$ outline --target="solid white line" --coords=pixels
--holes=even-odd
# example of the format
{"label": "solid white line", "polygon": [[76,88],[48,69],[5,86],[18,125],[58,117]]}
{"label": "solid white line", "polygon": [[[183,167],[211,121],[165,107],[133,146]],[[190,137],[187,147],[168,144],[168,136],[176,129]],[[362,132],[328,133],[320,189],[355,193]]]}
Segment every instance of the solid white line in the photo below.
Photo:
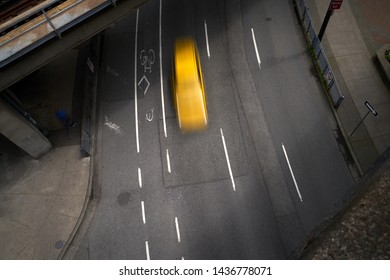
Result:
{"label": "solid white line", "polygon": [[229,157],[224,137],[222,128],[220,128],[221,135],[224,148],[226,158],[229,172],[233,188],[234,192],[236,190],[235,185],[235,183],[233,175],[231,168]]}
{"label": "solid white line", "polygon": [[149,248],[148,241],[145,241],[146,254],[147,260],[150,260]]}
{"label": "solid white line", "polygon": [[178,219],[179,218],[175,217],[175,223],[176,227],[177,237],[179,243],[181,242],[180,233],[178,221]]}
{"label": "solid white line", "polygon": [[282,142],[282,146],[287,163],[289,167],[290,172],[292,176],[293,181],[295,185],[298,195],[302,203],[303,200],[299,189],[293,172],[288,156],[284,145]]}
{"label": "solid white line", "polygon": [[141,170],[142,169],[138,168],[138,175],[139,183],[139,187],[142,188],[142,175]]}
{"label": "solid white line", "polygon": [[164,136],[167,137],[166,121],[165,116],[164,94],[163,85],[163,81],[162,62],[162,23],[161,25],[162,17],[162,0],[160,0],[159,20],[159,46],[160,66],[160,74],[161,94],[162,110],[163,118]]}
{"label": "solid white line", "polygon": [[171,168],[170,161],[169,152],[167,148],[166,153],[167,162],[168,172],[171,173]]}
{"label": "solid white line", "polygon": [[138,61],[137,48],[137,43],[138,37],[137,39],[138,33],[138,25],[139,13],[139,9],[137,9],[136,20],[135,42],[135,57],[134,76],[135,81],[134,85],[135,103],[135,118],[136,134],[136,138],[137,152],[138,154],[140,150],[139,145],[139,134],[138,121],[138,117],[137,90],[137,65]]}
{"label": "solid white line", "polygon": [[251,28],[252,36],[255,49],[257,59],[260,70],[261,68],[261,62],[258,50],[255,36],[253,28]]}
{"label": "solid white line", "polygon": [[204,22],[205,34],[206,40],[206,44],[208,57],[210,60],[210,56],[209,43],[208,38],[207,23],[205,19]]}
{"label": "solid white line", "polygon": [[146,223],[145,210],[144,205],[144,201],[141,201],[142,215],[144,225]]}

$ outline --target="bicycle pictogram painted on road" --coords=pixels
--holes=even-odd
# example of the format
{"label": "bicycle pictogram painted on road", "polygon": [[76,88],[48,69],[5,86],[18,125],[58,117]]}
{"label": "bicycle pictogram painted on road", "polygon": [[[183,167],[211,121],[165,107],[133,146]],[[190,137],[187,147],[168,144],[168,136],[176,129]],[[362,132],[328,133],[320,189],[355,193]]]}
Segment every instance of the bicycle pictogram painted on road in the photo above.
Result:
{"label": "bicycle pictogram painted on road", "polygon": [[140,56],[141,65],[145,66],[144,67],[144,71],[145,73],[148,69],[150,74],[152,71],[152,65],[154,64],[155,60],[155,53],[153,49],[151,49],[147,52],[144,50],[141,51]]}

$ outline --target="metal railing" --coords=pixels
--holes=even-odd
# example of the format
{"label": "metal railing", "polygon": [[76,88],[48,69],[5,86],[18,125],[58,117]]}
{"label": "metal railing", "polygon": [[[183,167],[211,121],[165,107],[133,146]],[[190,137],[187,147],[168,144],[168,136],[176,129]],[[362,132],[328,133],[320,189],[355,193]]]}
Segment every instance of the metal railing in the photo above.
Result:
{"label": "metal railing", "polygon": [[[0,24],[0,33],[4,33],[5,32],[9,29],[14,29],[18,26],[23,24],[23,22],[29,21],[33,18],[40,15],[43,9],[43,11],[48,11],[50,8],[60,4],[62,0],[47,0],[42,3],[35,5],[24,11],[18,15],[10,19],[5,21]],[[29,2],[31,6],[31,2],[37,2],[35,1],[29,1]]]}
{"label": "metal railing", "polygon": [[41,14],[26,24],[18,26],[17,28],[0,37],[0,68],[8,64],[35,48],[56,37],[61,38],[61,34],[87,18],[107,7],[111,5],[115,5],[116,0],[68,0],[59,5],[57,9],[52,9],[46,12],[42,7]]}
{"label": "metal railing", "polygon": [[315,28],[312,20],[310,14],[309,10],[304,0],[294,0],[295,5],[297,9],[301,22],[305,30],[311,46],[318,67],[321,75],[327,86],[328,92],[333,102],[333,106],[337,109],[341,104],[344,98],[340,90],[333,71],[329,62],[326,54],[318,37],[318,34]]}

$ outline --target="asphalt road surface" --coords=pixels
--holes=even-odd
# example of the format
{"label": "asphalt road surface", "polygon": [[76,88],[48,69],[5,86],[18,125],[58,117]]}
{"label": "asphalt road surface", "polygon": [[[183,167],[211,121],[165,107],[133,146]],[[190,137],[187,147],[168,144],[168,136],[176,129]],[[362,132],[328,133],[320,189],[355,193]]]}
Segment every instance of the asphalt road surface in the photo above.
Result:
{"label": "asphalt road surface", "polygon": [[[334,136],[335,125],[323,96],[309,70],[310,65],[300,27],[297,22],[291,1],[218,0],[209,1],[150,0],[147,4],[105,32],[99,91],[99,119],[97,145],[99,203],[76,258],[97,259],[287,259],[322,219],[331,213],[354,183]],[[184,135],[179,131],[172,101],[171,82],[171,68],[174,38],[191,35],[197,42],[203,69],[209,116],[209,129],[201,133]]]}

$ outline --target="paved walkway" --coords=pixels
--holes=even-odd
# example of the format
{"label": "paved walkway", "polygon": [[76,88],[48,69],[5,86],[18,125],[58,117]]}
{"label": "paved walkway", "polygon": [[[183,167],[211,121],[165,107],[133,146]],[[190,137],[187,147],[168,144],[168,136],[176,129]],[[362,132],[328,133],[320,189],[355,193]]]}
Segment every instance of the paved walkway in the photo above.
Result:
{"label": "paved walkway", "polygon": [[[337,112],[346,133],[350,135],[368,111],[364,103],[368,101],[379,114],[376,118],[373,114],[369,114],[363,123],[349,139],[351,145],[363,171],[367,170],[375,161],[390,145],[390,92],[378,74],[378,71],[373,61],[373,52],[377,50],[369,50],[363,37],[351,8],[358,14],[360,25],[367,25],[364,32],[371,47],[378,47],[389,38],[390,30],[388,15],[390,8],[390,2],[386,0],[372,0],[368,6],[367,1],[353,0],[344,0],[340,10],[336,10],[329,21],[322,43],[327,54],[342,92],[345,98]],[[316,28],[319,31],[330,1],[316,0],[306,0]]]}
{"label": "paved walkway", "polygon": [[[25,80],[21,90],[15,88],[15,92],[24,94],[19,94],[19,98],[26,99],[24,103],[30,112],[47,127],[51,129],[49,139],[54,148],[49,152],[37,160],[32,158],[0,134],[0,259],[57,259],[63,254],[81,219],[87,200],[91,166],[89,157],[84,157],[80,151],[80,128],[81,104],[82,100],[78,91],[83,89],[83,81],[76,72],[78,56],[78,52],[73,50],[44,67],[31,79]],[[70,135],[61,127],[61,123],[56,119],[54,113],[56,108],[63,108],[72,113],[77,121],[75,127],[70,129]],[[69,92],[75,91],[74,98]]]}
{"label": "paved walkway", "polygon": [[1,174],[0,193],[0,259],[57,259],[73,231],[82,212],[88,186],[90,165],[89,158],[85,158],[80,155],[79,145],[64,146],[55,148],[38,160],[33,159],[21,151],[11,143],[7,143],[1,139],[2,147],[7,149],[6,153],[1,150],[1,170],[6,172]]}

